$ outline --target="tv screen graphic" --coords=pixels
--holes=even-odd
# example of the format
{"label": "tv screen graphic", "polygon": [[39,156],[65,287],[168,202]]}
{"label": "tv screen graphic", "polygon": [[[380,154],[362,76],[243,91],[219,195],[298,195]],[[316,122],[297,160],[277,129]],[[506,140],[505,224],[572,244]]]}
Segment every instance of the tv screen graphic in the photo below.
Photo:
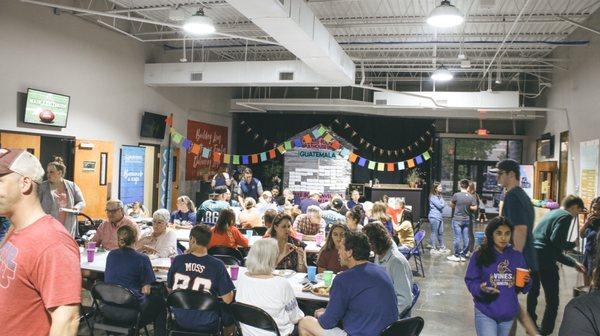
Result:
{"label": "tv screen graphic", "polygon": [[142,119],[141,129],[140,136],[143,137],[153,138],[160,139],[164,139],[165,131],[165,121],[168,116],[148,112],[144,112]]}
{"label": "tv screen graphic", "polygon": [[26,123],[65,128],[66,127],[69,108],[70,97],[68,96],[29,88],[27,92],[24,121]]}

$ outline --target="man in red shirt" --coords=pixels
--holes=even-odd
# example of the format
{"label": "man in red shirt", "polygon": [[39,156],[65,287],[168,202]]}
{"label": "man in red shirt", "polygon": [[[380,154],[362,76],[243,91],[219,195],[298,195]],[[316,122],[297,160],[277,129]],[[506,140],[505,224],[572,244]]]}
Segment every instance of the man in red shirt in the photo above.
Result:
{"label": "man in red shirt", "polygon": [[52,217],[44,213],[38,198],[38,187],[44,177],[44,170],[36,157],[23,150],[0,149],[0,214],[9,218],[12,224],[7,236],[0,246],[0,306],[2,310],[0,317],[0,325],[3,334],[31,336],[45,335],[56,336],[76,336],[79,321],[79,304],[81,300],[81,278],[78,246],[62,224]]}

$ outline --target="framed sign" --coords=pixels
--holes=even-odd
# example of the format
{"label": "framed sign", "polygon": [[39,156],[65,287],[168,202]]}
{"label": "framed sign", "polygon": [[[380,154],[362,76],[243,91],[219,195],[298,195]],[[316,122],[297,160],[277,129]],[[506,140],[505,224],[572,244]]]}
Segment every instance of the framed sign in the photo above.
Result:
{"label": "framed sign", "polygon": [[[227,127],[204,123],[191,120],[188,120],[187,133],[187,138],[195,144],[198,144],[205,148],[222,153],[226,152],[228,147],[228,129]],[[207,158],[191,153],[186,153],[186,180],[194,180],[207,181],[211,179],[218,171],[220,164],[213,161],[211,156]]]}
{"label": "framed sign", "polygon": [[125,204],[129,204],[137,201],[143,204],[144,200],[144,180],[145,158],[145,148],[136,146],[122,146],[120,153],[119,182],[119,199]]}

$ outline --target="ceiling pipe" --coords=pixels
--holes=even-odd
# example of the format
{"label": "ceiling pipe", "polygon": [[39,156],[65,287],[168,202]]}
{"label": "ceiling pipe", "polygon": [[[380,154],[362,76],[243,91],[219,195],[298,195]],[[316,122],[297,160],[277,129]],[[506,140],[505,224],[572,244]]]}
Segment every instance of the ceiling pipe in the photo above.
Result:
{"label": "ceiling pipe", "polygon": [[556,15],[555,17],[559,19],[569,23],[580,28],[587,30],[596,34],[600,35],[600,31],[598,30],[579,23],[562,16]]}
{"label": "ceiling pipe", "polygon": [[[173,24],[146,19],[103,12],[75,7],[48,3],[32,0],[20,0],[21,2],[26,3],[58,9],[66,10],[75,12],[86,13],[99,16],[125,20],[130,21],[139,22],[169,27],[181,30],[183,29],[181,25]],[[212,34],[224,36],[236,39],[242,39],[270,45],[275,45],[280,46],[279,43],[267,40],[247,37],[224,33],[216,32]]]}

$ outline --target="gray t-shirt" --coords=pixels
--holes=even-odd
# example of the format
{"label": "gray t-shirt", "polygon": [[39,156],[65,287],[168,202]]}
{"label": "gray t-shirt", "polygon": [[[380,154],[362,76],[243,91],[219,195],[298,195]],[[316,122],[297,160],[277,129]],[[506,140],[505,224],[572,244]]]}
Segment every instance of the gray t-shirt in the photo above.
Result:
{"label": "gray t-shirt", "polygon": [[466,192],[458,192],[453,195],[451,201],[455,205],[454,212],[453,220],[460,221],[466,221],[470,219],[470,212],[469,207],[472,206],[477,205],[476,199],[470,194]]}

